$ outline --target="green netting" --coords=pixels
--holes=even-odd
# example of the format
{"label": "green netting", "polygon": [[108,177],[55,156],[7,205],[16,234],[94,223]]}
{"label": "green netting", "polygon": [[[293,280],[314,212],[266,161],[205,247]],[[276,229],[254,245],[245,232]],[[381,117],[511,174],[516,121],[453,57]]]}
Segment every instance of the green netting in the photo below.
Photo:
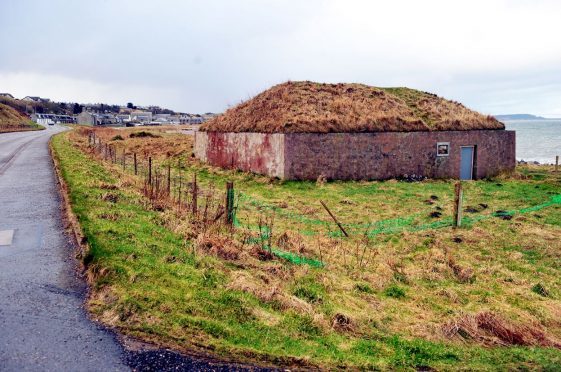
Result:
{"label": "green netting", "polygon": [[300,265],[305,264],[314,267],[319,268],[324,267],[324,263],[318,260],[308,258],[301,256],[288,252],[281,251],[276,249],[272,249],[271,252],[275,255],[288,261],[294,264]]}
{"label": "green netting", "polygon": [[[403,218],[398,218],[383,220],[366,224],[342,224],[345,229],[356,231],[371,237],[381,234],[393,234],[407,231],[412,232],[450,227],[454,226],[454,218],[448,217],[438,221],[429,223],[415,224],[415,219],[420,213]],[[555,205],[561,204],[561,195],[554,195],[546,202],[541,204],[514,210],[496,212],[487,215],[471,216],[462,216],[462,225],[469,225],[484,220],[497,217],[512,216],[516,214],[523,214],[543,209]],[[317,225],[330,226],[328,222],[299,215],[276,206],[269,205],[241,193],[238,199],[239,202],[246,201],[249,205],[259,207],[260,210],[271,210],[283,217],[289,218],[308,225],[314,225],[317,229]],[[268,249],[275,255],[295,264],[306,264],[315,267],[323,267],[325,264],[320,261],[299,256],[293,253],[281,251],[270,246]],[[251,230],[261,231],[260,236],[252,239],[252,243],[261,243],[269,239],[270,232],[265,228],[256,226],[246,225]],[[339,230],[326,232],[327,237],[342,237],[343,233]],[[302,235],[311,236],[318,235],[317,230],[299,230]],[[235,215],[234,222],[236,226],[241,226]]]}
{"label": "green netting", "polygon": [[[264,248],[273,254],[278,257],[286,260],[294,264],[301,265],[305,264],[313,267],[320,268],[325,266],[323,262],[313,259],[297,255],[293,253],[280,250],[266,245]],[[248,243],[259,244],[265,241],[268,241],[270,237],[270,231],[268,227],[262,226],[260,230],[260,235],[256,237],[252,237],[248,239]],[[240,225],[234,214],[234,224],[236,227],[240,227]]]}
{"label": "green netting", "polygon": [[246,201],[247,201],[246,205],[250,205],[258,208],[262,210],[270,210],[274,211],[277,215],[299,221],[306,224],[323,225],[327,224],[325,221],[317,219],[313,219],[284,209],[274,205],[268,204],[251,197],[244,193],[240,192],[238,199],[240,203]]}
{"label": "green netting", "polygon": [[[249,205],[257,207],[261,210],[269,210],[274,211],[276,215],[288,218],[304,224],[329,226],[331,223],[323,220],[310,218],[274,205],[269,204],[255,199],[245,193],[239,192],[238,198],[239,202],[248,202],[244,205]],[[383,220],[375,222],[363,223],[340,223],[347,230],[363,230],[372,228],[384,230],[391,229],[409,224],[411,224],[414,219],[423,213],[417,213],[407,217]],[[309,230],[307,231],[300,231],[303,235],[315,234],[315,231]]]}

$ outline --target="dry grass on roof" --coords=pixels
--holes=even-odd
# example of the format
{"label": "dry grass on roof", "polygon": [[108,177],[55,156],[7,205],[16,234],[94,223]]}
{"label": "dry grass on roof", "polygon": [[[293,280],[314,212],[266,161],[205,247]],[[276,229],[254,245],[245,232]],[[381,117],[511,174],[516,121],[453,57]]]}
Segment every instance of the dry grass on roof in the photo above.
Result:
{"label": "dry grass on roof", "polygon": [[378,88],[360,84],[319,84],[321,83],[305,82],[289,82],[274,86],[253,98],[234,107],[203,125],[201,131],[233,132],[292,133],[369,132],[461,130],[488,129],[504,129],[504,125],[491,116],[486,116],[468,109],[459,103],[443,99],[432,94],[406,88]]}

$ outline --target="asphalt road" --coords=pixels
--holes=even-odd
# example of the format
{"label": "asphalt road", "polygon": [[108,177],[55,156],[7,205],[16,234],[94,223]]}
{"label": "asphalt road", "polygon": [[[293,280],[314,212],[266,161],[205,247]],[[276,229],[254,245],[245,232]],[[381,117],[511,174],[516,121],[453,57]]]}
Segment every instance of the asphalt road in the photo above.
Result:
{"label": "asphalt road", "polygon": [[76,273],[75,246],[65,233],[62,219],[61,202],[48,149],[48,141],[52,135],[64,129],[58,126],[49,126],[45,131],[0,134],[0,371],[105,371],[140,370],[238,370],[246,368],[189,358],[164,350],[131,352],[124,349],[115,335],[89,320],[83,306],[86,288],[84,282]]}
{"label": "asphalt road", "polygon": [[0,370],[7,371],[41,370],[64,371],[99,370],[110,371],[129,370],[122,360],[122,349],[113,335],[89,321],[82,306],[85,292],[84,282],[76,277],[75,270],[74,249],[64,231],[60,206],[61,202],[48,149],[48,142],[51,135],[62,130],[60,126],[50,126],[44,131],[0,134],[0,231],[14,230],[12,245],[0,246]]}

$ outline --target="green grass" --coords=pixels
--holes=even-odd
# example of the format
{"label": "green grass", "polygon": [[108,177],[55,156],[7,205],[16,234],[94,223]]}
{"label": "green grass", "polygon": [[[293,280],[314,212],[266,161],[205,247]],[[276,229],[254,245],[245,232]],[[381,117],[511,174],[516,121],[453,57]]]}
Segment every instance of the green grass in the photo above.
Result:
{"label": "green grass", "polygon": [[[116,169],[93,160],[69,141],[69,133],[55,136],[52,143],[69,190],[72,207],[86,235],[90,250],[86,259],[92,287],[88,308],[96,319],[124,333],[179,350],[197,350],[215,355],[282,365],[311,365],[325,368],[406,369],[429,367],[440,370],[475,369],[493,370],[526,369],[554,370],[561,362],[561,351],[550,348],[528,347],[488,347],[448,340],[430,331],[462,312],[497,310],[513,318],[530,317],[545,325],[553,336],[561,336],[553,310],[561,304],[559,225],[561,218],[560,208],[555,206],[517,216],[511,222],[490,216],[496,209],[512,210],[543,203],[559,190],[559,181],[537,177],[530,169],[525,180],[503,179],[473,182],[466,185],[466,205],[485,203],[491,207],[479,213],[490,217],[458,231],[448,228],[381,234],[368,244],[373,253],[367,269],[358,267],[360,252],[353,256],[333,255],[334,247],[325,248],[327,268],[296,266],[282,260],[229,262],[196,250],[193,240],[184,235],[169,213],[154,211],[135,188],[122,181]],[[316,220],[328,221],[317,206],[317,199],[325,200],[341,220],[350,225],[413,216],[409,223],[417,227],[434,221],[427,215],[437,205],[449,214],[452,184],[446,181],[412,182],[334,182],[319,186],[311,182],[281,182],[232,171],[223,171],[193,164],[186,172],[196,171],[202,186],[234,178],[236,187],[255,200],[272,206],[288,201],[288,207],[278,209],[275,232],[314,230]],[[461,269],[471,268],[476,273],[474,282],[460,282],[446,265],[442,252],[446,247]],[[352,319],[351,328],[342,330],[331,326],[338,313]],[[243,223],[256,218],[255,207],[240,205],[240,218]],[[533,287],[538,282],[547,287],[548,297],[541,296]],[[315,238],[311,238],[308,254],[318,259]],[[266,296],[274,287],[285,295],[268,300]],[[438,197],[435,205],[425,204],[432,194]],[[463,237],[460,243],[451,242],[456,235]],[[295,220],[292,215],[304,216],[304,220]],[[314,213],[302,214],[306,209],[315,209]]]}

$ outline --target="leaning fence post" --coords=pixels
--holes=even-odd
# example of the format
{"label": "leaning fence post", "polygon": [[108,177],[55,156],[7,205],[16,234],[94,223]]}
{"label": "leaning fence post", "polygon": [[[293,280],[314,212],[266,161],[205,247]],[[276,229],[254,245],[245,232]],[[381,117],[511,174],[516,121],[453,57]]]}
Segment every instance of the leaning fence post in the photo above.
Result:
{"label": "leaning fence post", "polygon": [[459,180],[455,185],[455,189],[454,210],[454,225],[455,227],[459,227],[461,226],[462,218],[462,203],[463,195],[462,184]]}
{"label": "leaning fence post", "polygon": [[234,216],[234,185],[232,181],[228,181],[226,184],[226,222],[229,226],[233,224]]}
{"label": "leaning fence post", "polygon": [[321,199],[320,201],[321,205],[322,205],[334,221],[345,236],[345,237],[349,237],[349,236],[337,219],[332,213],[327,206]]}

